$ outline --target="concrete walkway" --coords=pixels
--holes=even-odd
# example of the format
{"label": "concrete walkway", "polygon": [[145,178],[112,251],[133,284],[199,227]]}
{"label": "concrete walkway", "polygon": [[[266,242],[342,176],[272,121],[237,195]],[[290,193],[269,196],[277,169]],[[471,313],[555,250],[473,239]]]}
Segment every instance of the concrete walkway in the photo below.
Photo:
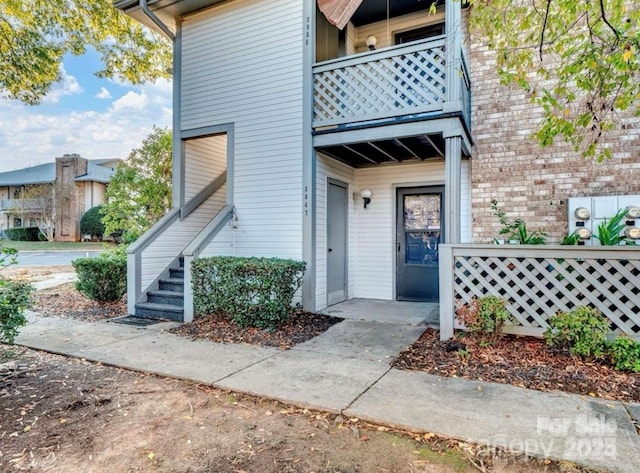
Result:
{"label": "concrete walkway", "polygon": [[587,466],[622,473],[637,473],[640,469],[640,439],[632,418],[640,419],[640,404],[631,405],[560,393],[544,393],[505,385],[433,376],[420,372],[403,371],[390,368],[390,360],[420,335],[424,328],[419,326],[354,320],[346,320],[319,336],[288,351],[244,345],[219,344],[180,337],[163,331],[176,324],[162,323],[140,328],[109,322],[89,322],[52,318],[40,318],[31,314],[29,324],[22,330],[15,343],[33,348],[137,370],[196,381],[222,388],[280,400],[291,404],[344,414],[374,422],[419,431],[430,432],[471,442],[504,447],[527,454],[571,461]]}

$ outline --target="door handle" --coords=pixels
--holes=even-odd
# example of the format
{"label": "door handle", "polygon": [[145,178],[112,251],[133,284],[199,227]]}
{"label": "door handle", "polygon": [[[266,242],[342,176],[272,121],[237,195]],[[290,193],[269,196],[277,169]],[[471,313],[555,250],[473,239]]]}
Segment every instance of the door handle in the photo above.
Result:
{"label": "door handle", "polygon": [[400,243],[401,242],[396,242],[396,247],[398,252],[400,252],[400,248],[401,250],[400,245],[401,247]]}
{"label": "door handle", "polygon": [[333,251],[332,248],[328,248],[328,251],[329,253]]}

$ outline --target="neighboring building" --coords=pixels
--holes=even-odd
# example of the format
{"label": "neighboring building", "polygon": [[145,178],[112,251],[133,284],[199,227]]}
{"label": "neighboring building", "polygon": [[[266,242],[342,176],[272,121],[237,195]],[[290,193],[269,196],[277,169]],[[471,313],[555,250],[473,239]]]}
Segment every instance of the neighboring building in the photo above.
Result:
{"label": "neighboring building", "polygon": [[467,34],[464,1],[440,1],[436,15],[428,14],[430,2],[406,0],[232,0],[149,1],[149,9],[141,9],[139,0],[118,0],[115,5],[138,20],[174,38],[174,211],[131,248],[129,272],[129,313],[183,318],[183,312],[152,304],[158,287],[167,287],[181,256],[185,256],[184,317],[188,321],[193,315],[188,261],[198,255],[276,256],[307,261],[302,300],[308,310],[318,310],[349,298],[438,300],[438,243],[487,242],[497,234],[498,224],[489,207],[495,197],[505,211],[516,211],[533,228],[543,225],[555,239],[567,232],[567,198],[577,196],[639,194],[640,188],[626,170],[640,166],[637,124],[631,124],[614,151],[614,162],[599,167],[565,151],[540,150],[530,137],[539,117],[522,92],[500,87],[491,51]]}
{"label": "neighboring building", "polygon": [[[91,208],[104,203],[106,187],[121,160],[109,159],[88,160],[76,154],[66,154],[62,157],[56,158],[54,163],[48,163],[22,169],[0,173],[0,229],[19,227],[36,226],[35,214],[49,207],[53,207],[55,215],[55,241],[76,241],[80,239],[79,223],[83,214]],[[52,192],[54,205],[45,204],[40,198],[24,198],[30,193],[28,189],[35,186],[49,186],[53,189],[64,189],[64,192],[58,192],[58,201],[55,201],[56,192]]]}

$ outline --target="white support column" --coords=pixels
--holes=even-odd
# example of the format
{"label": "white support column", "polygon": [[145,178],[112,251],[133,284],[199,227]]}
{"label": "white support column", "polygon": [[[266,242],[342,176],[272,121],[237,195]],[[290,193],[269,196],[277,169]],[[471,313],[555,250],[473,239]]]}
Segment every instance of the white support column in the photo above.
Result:
{"label": "white support column", "polygon": [[194,258],[194,255],[184,255],[184,314],[183,321],[186,323],[193,321],[194,317],[194,305],[192,283],[191,265]]}
{"label": "white support column", "polygon": [[444,197],[445,201],[445,243],[453,244],[460,243],[461,239],[461,168],[462,146],[462,136],[445,136],[445,193]]}
{"label": "white support column", "polygon": [[453,284],[453,249],[451,245],[445,244],[439,246],[439,318],[440,340],[444,341],[453,337],[454,333],[454,315],[455,309],[454,305]]}
{"label": "white support column", "polygon": [[461,0],[446,0],[445,5],[445,23],[446,43],[445,47],[447,99],[443,106],[443,111],[446,112],[463,110],[460,70],[461,70],[461,51],[462,43],[461,32],[462,28],[461,9]]}
{"label": "white support column", "polygon": [[311,311],[316,311],[316,180],[316,155],[313,145],[312,131],[313,115],[313,86],[312,67],[315,56],[315,0],[304,0],[304,7],[303,38],[304,36],[303,73],[303,177],[303,213],[302,217],[303,249],[303,258],[306,263],[306,270],[303,278],[302,295],[302,302],[305,309]]}
{"label": "white support column", "polygon": [[135,315],[135,305],[140,295],[140,255],[136,253],[127,253],[127,307],[129,315]]}

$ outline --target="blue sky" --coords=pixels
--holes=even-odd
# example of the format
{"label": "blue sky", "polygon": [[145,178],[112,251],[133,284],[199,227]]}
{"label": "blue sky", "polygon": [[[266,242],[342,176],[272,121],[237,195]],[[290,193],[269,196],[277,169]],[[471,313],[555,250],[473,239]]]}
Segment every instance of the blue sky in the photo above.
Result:
{"label": "blue sky", "polygon": [[154,125],[162,127],[171,125],[171,82],[166,80],[135,86],[95,77],[95,72],[101,69],[99,57],[94,50],[80,57],[72,56],[65,57],[63,68],[63,77],[38,106],[28,106],[16,101],[0,99],[0,172],[53,161],[55,157],[75,152],[86,158],[125,158],[133,148],[137,147]]}

